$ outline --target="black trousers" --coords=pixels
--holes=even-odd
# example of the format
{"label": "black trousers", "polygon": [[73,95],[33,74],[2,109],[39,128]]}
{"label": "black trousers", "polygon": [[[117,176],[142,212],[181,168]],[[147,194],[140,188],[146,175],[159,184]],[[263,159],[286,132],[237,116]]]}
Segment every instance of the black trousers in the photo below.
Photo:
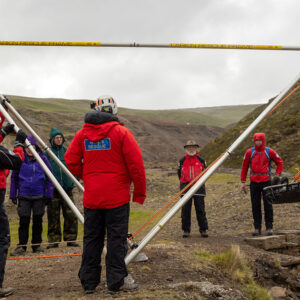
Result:
{"label": "black trousers", "polygon": [[265,223],[266,229],[272,229],[273,227],[273,212],[272,201],[263,192],[263,188],[270,185],[270,181],[266,182],[260,182],[262,183],[251,182],[250,187],[251,198],[252,208],[252,212],[254,221],[254,225],[255,229],[261,229],[262,225],[262,219],[261,202],[261,198],[263,198],[264,209],[265,215]]}
{"label": "black trousers", "polygon": [[[45,211],[45,203],[44,199],[26,199],[20,198],[19,201],[18,207],[19,223],[19,227],[18,231],[19,235],[19,245],[26,245],[28,241],[29,237],[29,228],[31,216],[31,211],[33,216],[32,219],[32,238],[31,243],[35,245],[31,248],[34,250],[39,246],[42,241],[42,232],[43,228],[42,224],[43,220],[43,216]],[[27,246],[21,246],[26,250]]]}
{"label": "black trousers", "polygon": [[208,229],[208,224],[206,216],[205,207],[204,196],[202,196],[194,195],[182,208],[181,216],[182,220],[182,230],[188,232],[190,232],[191,228],[191,215],[192,201],[194,198],[194,204],[196,212],[197,219],[200,230],[200,231],[204,231]]}
{"label": "black trousers", "polygon": [[5,189],[0,189],[0,287],[1,289],[3,283],[5,270],[6,261],[8,249],[10,245],[10,235],[8,218],[4,204],[5,196]]}
{"label": "black trousers", "polygon": [[130,207],[128,202],[128,204],[111,209],[92,209],[84,208],[84,232],[83,253],[81,267],[78,275],[81,281],[82,286],[86,289],[95,289],[100,282],[101,270],[101,256],[104,245],[104,240],[105,234],[107,231],[107,243],[106,266],[106,276],[108,289],[119,289],[124,283],[124,279],[128,274],[127,268],[124,260],[127,253],[127,241],[129,214]]}

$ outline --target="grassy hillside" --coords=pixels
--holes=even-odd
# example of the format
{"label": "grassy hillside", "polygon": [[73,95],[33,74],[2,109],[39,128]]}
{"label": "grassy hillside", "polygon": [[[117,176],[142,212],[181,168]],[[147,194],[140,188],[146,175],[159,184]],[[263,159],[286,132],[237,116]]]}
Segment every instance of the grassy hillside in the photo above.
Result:
{"label": "grassy hillside", "polygon": [[[167,120],[174,121],[186,124],[198,125],[215,126],[223,128],[227,127],[229,125],[238,121],[248,113],[257,107],[259,105],[243,105],[239,106],[228,106],[203,108],[164,110],[139,110],[124,108],[119,108],[119,115],[136,116],[145,119],[160,120],[165,121]],[[79,113],[81,114],[89,111],[89,104],[88,100],[72,100],[48,98],[31,98],[15,96],[8,96],[13,102],[14,106],[18,109],[29,109],[36,112],[40,111],[53,113],[58,112],[64,113],[68,112],[73,113]]]}
{"label": "grassy hillside", "polygon": [[[285,164],[285,170],[293,171],[295,167],[300,167],[300,92],[298,91],[259,125],[252,133],[240,146],[230,158],[225,162],[224,166],[238,168],[240,168],[244,153],[248,147],[254,146],[253,145],[252,137],[254,132],[265,132],[268,145],[278,152],[283,159]],[[207,145],[201,150],[201,154],[210,162],[215,159],[230,146],[235,139],[240,135],[261,112],[267,105],[262,106],[257,108],[240,121],[237,125],[230,129]]]}

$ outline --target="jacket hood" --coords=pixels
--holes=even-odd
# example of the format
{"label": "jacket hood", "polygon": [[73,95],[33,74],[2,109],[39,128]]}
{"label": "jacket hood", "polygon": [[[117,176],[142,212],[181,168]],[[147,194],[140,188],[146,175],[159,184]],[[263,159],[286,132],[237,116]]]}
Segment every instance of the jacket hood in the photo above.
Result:
{"label": "jacket hood", "polygon": [[35,145],[36,146],[36,150],[39,151],[40,151],[40,149],[37,142],[36,141],[32,135],[27,135],[27,138],[31,145]]}
{"label": "jacket hood", "polygon": [[65,140],[64,136],[60,130],[56,128],[52,128],[50,131],[49,137],[49,141],[51,145],[52,146],[56,146],[53,142],[54,137],[57,135],[61,135],[63,139],[63,141],[62,145],[64,144]]}
{"label": "jacket hood", "polygon": [[93,111],[87,113],[84,118],[85,124],[83,127],[83,133],[85,137],[91,141],[95,142],[105,138],[113,127],[120,125],[118,118],[114,115],[107,113],[97,111]]}
{"label": "jacket hood", "polygon": [[[253,137],[254,144],[256,152],[257,151],[264,151],[265,149],[266,142],[265,135],[264,133],[255,133]],[[255,141],[258,141],[256,140],[260,140],[262,141],[262,145],[258,147],[258,146],[255,145]]]}

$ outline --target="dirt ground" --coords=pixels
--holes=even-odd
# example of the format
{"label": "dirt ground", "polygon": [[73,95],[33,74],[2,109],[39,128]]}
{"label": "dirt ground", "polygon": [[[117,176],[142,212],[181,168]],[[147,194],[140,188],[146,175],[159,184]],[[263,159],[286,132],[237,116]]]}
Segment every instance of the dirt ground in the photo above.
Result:
{"label": "dirt ground", "polygon": [[[240,245],[242,251],[252,264],[255,271],[255,263],[267,256],[274,259],[282,255],[253,248],[245,243],[244,239],[249,236],[252,229],[251,209],[249,195],[243,195],[239,189],[239,178],[238,171],[222,169],[208,181],[207,186],[206,208],[209,226],[209,238],[205,239],[200,237],[194,211],[192,215],[192,233],[190,238],[183,239],[180,224],[180,212],[176,215],[143,251],[150,259],[146,262],[129,264],[129,271],[140,287],[139,291],[131,293],[120,293],[113,295],[108,294],[105,284],[105,266],[101,278],[101,282],[94,295],[85,295],[77,275],[81,261],[81,257],[71,257],[23,260],[7,260],[5,280],[4,285],[15,287],[15,292],[9,299],[140,299],[247,299],[240,286],[220,270],[216,269],[213,265],[199,265],[194,251],[204,250],[214,253],[222,252],[232,245]],[[137,212],[142,215],[144,211],[153,213],[160,208],[178,192],[178,181],[175,168],[169,165],[161,165],[147,168],[148,198],[143,207],[136,204],[131,205],[132,212]],[[299,220],[300,214],[300,203],[281,206],[274,206],[275,230],[300,228]],[[221,287],[227,296],[207,293],[195,287],[194,282],[207,282]],[[62,247],[45,251],[44,255],[81,253],[81,248]],[[256,274],[257,279],[261,285],[268,289],[277,284],[272,278],[265,280],[263,274]],[[139,216],[140,220],[136,222],[132,219],[129,229],[133,232],[148,219]],[[153,222],[136,237],[137,242],[144,237],[156,222]],[[10,216],[14,218],[13,213],[9,210]],[[295,297],[289,299],[299,299]]]}

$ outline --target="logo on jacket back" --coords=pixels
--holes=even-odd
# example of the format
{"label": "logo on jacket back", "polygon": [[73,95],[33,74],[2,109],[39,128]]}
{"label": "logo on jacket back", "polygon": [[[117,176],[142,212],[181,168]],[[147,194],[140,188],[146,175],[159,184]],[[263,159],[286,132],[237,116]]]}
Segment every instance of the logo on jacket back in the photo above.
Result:
{"label": "logo on jacket back", "polygon": [[94,142],[87,140],[84,141],[85,149],[85,151],[104,150],[110,150],[111,148],[111,143],[110,138],[105,138],[97,142]]}

